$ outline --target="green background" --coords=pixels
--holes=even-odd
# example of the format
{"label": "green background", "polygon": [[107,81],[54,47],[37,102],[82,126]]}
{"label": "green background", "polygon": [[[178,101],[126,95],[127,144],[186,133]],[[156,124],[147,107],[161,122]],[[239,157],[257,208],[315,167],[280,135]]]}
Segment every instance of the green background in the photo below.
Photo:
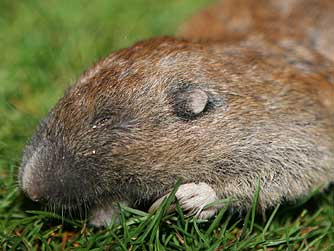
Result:
{"label": "green background", "polygon": [[[304,206],[278,210],[275,219],[271,222],[272,209],[266,217],[260,217],[250,211],[248,217],[234,217],[228,222],[228,213],[215,220],[204,223],[197,223],[180,215],[159,216],[150,218],[144,213],[125,208],[121,215],[130,222],[119,227],[100,230],[88,228],[79,221],[63,222],[48,222],[48,215],[41,212],[28,213],[23,203],[23,197],[17,189],[16,171],[20,163],[22,149],[38,122],[47,112],[62,94],[65,89],[90,65],[102,57],[117,49],[129,46],[136,41],[159,35],[172,35],[179,24],[197,10],[209,4],[212,0],[143,0],[139,1],[103,0],[92,1],[84,0],[28,0],[20,1],[0,0],[0,201],[0,250],[57,250],[66,248],[92,250],[136,250],[157,249],[180,250],[250,250],[254,249],[265,250],[334,250],[334,233],[333,192],[318,194]],[[318,206],[314,206],[313,201],[317,201]]]}

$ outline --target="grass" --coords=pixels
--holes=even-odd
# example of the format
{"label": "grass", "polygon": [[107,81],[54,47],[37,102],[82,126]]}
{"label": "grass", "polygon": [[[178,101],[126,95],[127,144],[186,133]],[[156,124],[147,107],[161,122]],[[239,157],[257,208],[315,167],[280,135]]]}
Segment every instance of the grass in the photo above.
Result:
{"label": "grass", "polygon": [[28,0],[20,1],[0,0],[0,49],[1,53],[0,70],[0,250],[167,250],[329,250],[334,250],[334,189],[330,189],[325,193],[317,193],[296,205],[287,205],[270,210],[263,215],[258,215],[255,210],[256,200],[255,196],[253,209],[241,217],[232,214],[225,208],[211,221],[197,221],[192,218],[186,218],[178,207],[177,212],[166,214],[167,206],[174,201],[174,195],[170,196],[159,210],[153,215],[126,207],[121,207],[121,225],[114,224],[105,229],[95,229],[86,225],[84,221],[63,218],[52,213],[27,209],[36,208],[28,204],[17,187],[16,174],[20,161],[22,148],[40,119],[63,93],[64,89],[74,81],[82,71],[99,58],[118,48],[125,47],[138,40],[162,34],[173,34],[178,24],[193,12],[208,4],[212,0],[179,0],[159,1],[148,0],[136,1],[106,0],[90,1],[86,0],[56,1]]}

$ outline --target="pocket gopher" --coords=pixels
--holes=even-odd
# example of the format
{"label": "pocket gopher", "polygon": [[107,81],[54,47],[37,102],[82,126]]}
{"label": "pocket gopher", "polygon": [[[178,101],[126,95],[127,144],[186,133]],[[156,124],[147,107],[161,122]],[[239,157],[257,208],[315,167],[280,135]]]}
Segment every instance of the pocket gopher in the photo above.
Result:
{"label": "pocket gopher", "polygon": [[[75,208],[83,204],[88,205],[91,211],[90,222],[97,226],[108,224],[117,211],[112,203],[119,202],[133,206],[152,202],[151,211],[155,209],[177,181],[182,180],[176,195],[184,211],[200,218],[208,218],[215,214],[219,206],[206,208],[207,203],[233,196],[238,200],[231,205],[237,209],[249,208],[258,182],[260,182],[259,207],[266,208],[285,200],[292,200],[334,180],[334,66],[332,53],[334,49],[333,32],[327,34],[323,27],[328,26],[331,31],[334,26],[333,18],[325,14],[334,11],[334,5],[327,1],[269,1],[247,1],[225,0],[216,7],[203,12],[183,26],[183,38],[161,37],[150,39],[113,53],[90,68],[70,87],[41,123],[25,149],[19,173],[20,187],[31,199],[66,208]],[[297,26],[291,31],[286,17],[292,14]],[[207,26],[207,33],[200,29],[196,31],[193,24]],[[293,10],[300,11],[299,15],[295,15]]]}

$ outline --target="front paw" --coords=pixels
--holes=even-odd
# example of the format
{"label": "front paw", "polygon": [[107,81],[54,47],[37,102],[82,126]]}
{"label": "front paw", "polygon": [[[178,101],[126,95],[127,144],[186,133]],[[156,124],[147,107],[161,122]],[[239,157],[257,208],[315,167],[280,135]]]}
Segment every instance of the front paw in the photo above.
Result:
{"label": "front paw", "polygon": [[[112,222],[119,223],[120,221],[120,212],[118,206],[113,203],[107,203],[104,205],[99,205],[95,207],[91,210],[89,220],[89,224],[96,227],[103,227],[108,225],[112,223]],[[123,202],[122,202],[121,204],[127,204]]]}
{"label": "front paw", "polygon": [[[216,214],[221,205],[217,205],[208,207],[205,207],[209,204],[214,202],[218,200],[216,193],[212,188],[212,187],[205,183],[202,182],[197,184],[195,183],[189,183],[181,185],[178,189],[175,195],[180,205],[181,209],[185,212],[187,216],[195,215],[196,218],[202,219],[206,219],[210,218]],[[167,194],[154,202],[150,207],[149,212],[153,212],[156,211],[163,201],[169,194]],[[175,204],[168,210],[171,211],[175,209]]]}

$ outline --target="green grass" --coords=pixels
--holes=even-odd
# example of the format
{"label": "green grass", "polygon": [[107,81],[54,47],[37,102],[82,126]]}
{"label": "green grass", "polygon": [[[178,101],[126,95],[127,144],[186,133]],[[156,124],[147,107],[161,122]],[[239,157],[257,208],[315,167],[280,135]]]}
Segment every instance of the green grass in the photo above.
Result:
{"label": "green grass", "polygon": [[33,211],[17,188],[16,175],[20,161],[22,148],[40,119],[63,93],[64,89],[74,81],[82,71],[99,58],[118,48],[125,47],[138,40],[162,34],[173,34],[178,24],[193,12],[208,4],[212,0],[144,0],[140,1],[102,0],[93,1],[83,0],[52,0],[48,1],[36,0],[15,1],[1,0],[0,5],[0,156],[0,250],[133,250],[301,250],[334,250],[334,190],[315,194],[308,201],[296,206],[285,206],[271,210],[262,215],[255,214],[255,206],[246,214],[240,217],[230,213],[224,209],[211,221],[197,221],[192,218],[186,218],[179,209],[174,213],[166,215],[166,208],[175,199],[172,195],[154,215],[121,206],[121,225],[111,225],[106,229],[94,229],[86,225],[84,221],[65,219],[51,213],[40,211]]}

